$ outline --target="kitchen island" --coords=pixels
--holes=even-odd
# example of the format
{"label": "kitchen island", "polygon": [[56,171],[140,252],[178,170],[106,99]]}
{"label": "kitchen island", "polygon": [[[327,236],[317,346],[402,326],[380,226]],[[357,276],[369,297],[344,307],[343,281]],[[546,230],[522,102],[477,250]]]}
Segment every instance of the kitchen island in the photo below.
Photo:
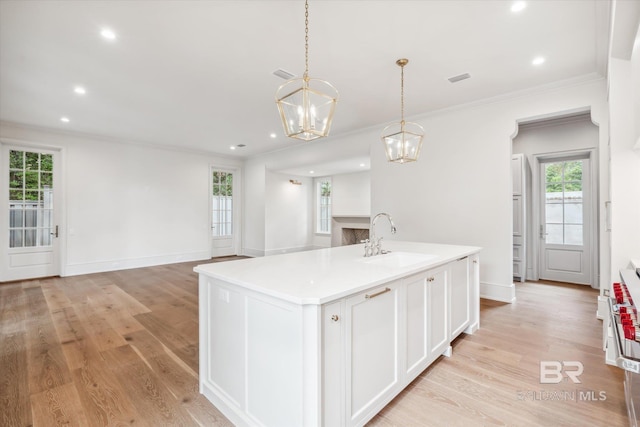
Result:
{"label": "kitchen island", "polygon": [[199,275],[200,392],[236,425],[259,426],[353,426],[365,424],[439,356],[451,354],[451,341],[463,332],[472,333],[479,327],[479,247],[391,241],[385,243],[386,254],[363,258],[363,244],[196,266],[195,270]]}

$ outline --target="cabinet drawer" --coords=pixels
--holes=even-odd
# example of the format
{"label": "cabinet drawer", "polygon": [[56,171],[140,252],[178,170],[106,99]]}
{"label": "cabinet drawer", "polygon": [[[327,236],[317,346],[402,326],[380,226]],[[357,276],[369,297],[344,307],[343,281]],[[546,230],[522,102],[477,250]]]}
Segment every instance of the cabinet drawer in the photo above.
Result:
{"label": "cabinet drawer", "polygon": [[514,245],[513,248],[513,260],[516,261],[521,261],[522,259],[522,246],[516,245]]}
{"label": "cabinet drawer", "polygon": [[520,262],[514,262],[513,265],[513,276],[516,277],[522,277],[522,263]]}

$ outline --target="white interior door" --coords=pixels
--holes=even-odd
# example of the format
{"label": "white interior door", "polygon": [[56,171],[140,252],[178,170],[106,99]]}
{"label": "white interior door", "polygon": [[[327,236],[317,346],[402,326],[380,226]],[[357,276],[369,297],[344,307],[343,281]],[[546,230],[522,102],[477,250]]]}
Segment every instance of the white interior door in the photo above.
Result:
{"label": "white interior door", "polygon": [[2,145],[2,164],[0,168],[2,175],[2,201],[0,207],[6,220],[0,243],[2,247],[2,264],[0,281],[18,280],[59,275],[59,214],[57,190],[59,179],[59,152],[14,146]]}
{"label": "white interior door", "polygon": [[234,201],[235,193],[237,193],[235,186],[237,180],[235,171],[216,168],[212,168],[211,173],[211,221],[212,243],[212,257],[229,256],[237,254],[235,234],[236,230],[236,207]]}
{"label": "white interior door", "polygon": [[567,158],[544,160],[540,165],[541,198],[540,203],[540,278],[580,284],[592,284],[591,254],[592,234],[591,217],[593,197],[591,192],[590,161],[589,157],[565,157]]}

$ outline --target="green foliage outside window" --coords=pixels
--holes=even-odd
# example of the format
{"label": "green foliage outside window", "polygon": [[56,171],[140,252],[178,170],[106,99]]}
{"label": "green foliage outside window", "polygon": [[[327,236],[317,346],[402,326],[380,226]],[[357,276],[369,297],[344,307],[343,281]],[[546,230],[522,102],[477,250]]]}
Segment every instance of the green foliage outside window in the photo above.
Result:
{"label": "green foliage outside window", "polygon": [[49,154],[11,150],[9,154],[9,193],[10,200],[19,201],[37,201],[41,199],[41,193],[37,190],[47,189],[51,188],[53,184],[53,156]]}
{"label": "green foliage outside window", "polygon": [[213,196],[233,196],[233,174],[229,173],[214,171],[212,175],[213,177]]}
{"label": "green foliage outside window", "polygon": [[582,163],[581,159],[576,161],[573,161],[550,163],[545,166],[546,192],[548,193],[555,192],[563,192],[563,181],[564,183],[564,191],[582,191]]}
{"label": "green foliage outside window", "polygon": [[321,189],[321,196],[323,197],[327,197],[331,196],[331,182],[329,181],[325,181],[321,183],[320,191]]}

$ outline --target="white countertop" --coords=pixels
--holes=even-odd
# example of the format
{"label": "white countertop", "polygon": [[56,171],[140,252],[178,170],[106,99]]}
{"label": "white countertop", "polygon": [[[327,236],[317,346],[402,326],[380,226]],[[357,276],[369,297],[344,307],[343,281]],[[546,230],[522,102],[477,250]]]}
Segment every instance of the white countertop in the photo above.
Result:
{"label": "white countertop", "polygon": [[[198,265],[193,271],[296,304],[323,304],[388,282],[403,277],[479,252],[481,248],[477,247],[412,242],[384,241],[382,248],[392,253],[368,258],[363,257],[364,251],[362,244],[246,259]],[[435,257],[403,267],[393,267],[375,263],[381,258],[398,252],[414,254],[429,254]]]}

